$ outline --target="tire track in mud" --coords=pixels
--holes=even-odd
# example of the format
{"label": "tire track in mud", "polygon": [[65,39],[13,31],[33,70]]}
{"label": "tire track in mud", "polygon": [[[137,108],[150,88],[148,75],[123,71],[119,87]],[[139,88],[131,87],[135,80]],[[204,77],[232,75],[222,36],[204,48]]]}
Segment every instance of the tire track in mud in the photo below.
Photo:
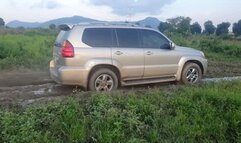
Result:
{"label": "tire track in mud", "polygon": [[[9,87],[0,87],[0,105],[2,104],[6,104],[19,103],[23,105],[27,105],[35,102],[41,100],[52,100],[60,98],[65,98],[69,95],[75,92],[80,91],[84,91],[79,88],[80,87],[72,86],[65,86],[61,85],[48,81],[48,83],[36,85],[15,86]],[[214,83],[222,81],[226,81],[241,80],[241,76],[236,76],[238,77],[233,77],[213,78],[206,78],[201,81],[205,84],[206,83],[214,82]],[[129,90],[140,91],[149,87],[148,85],[142,85],[140,86],[123,87],[119,90]],[[166,87],[171,85],[169,84],[156,84],[155,87],[162,87],[160,86]],[[91,94],[88,92],[82,92],[86,95],[87,94]]]}

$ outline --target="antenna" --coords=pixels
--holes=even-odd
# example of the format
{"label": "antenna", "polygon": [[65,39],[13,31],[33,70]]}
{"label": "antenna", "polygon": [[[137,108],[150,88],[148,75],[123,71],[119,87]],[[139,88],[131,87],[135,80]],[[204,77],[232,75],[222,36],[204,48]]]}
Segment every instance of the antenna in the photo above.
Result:
{"label": "antenna", "polygon": [[133,17],[132,10],[133,12],[134,4],[131,4],[127,6],[127,10],[128,12],[126,13],[129,13],[127,17],[126,23],[127,22],[131,22]]}

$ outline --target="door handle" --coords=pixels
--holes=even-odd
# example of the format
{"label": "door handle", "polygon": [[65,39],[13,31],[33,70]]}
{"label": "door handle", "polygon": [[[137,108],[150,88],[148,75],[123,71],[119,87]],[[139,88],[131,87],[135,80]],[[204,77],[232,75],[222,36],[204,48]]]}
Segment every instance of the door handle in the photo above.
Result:
{"label": "door handle", "polygon": [[115,54],[117,55],[121,55],[124,54],[120,51],[116,51]]}
{"label": "door handle", "polygon": [[153,55],[153,52],[149,51],[145,54],[149,55]]}

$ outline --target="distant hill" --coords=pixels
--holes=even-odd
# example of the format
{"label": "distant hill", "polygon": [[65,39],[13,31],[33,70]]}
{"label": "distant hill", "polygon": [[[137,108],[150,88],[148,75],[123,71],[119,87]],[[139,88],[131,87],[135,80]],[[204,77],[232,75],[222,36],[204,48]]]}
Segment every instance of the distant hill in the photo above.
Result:
{"label": "distant hill", "polygon": [[148,17],[144,19],[137,22],[142,26],[148,26],[153,28],[157,28],[159,26],[160,22],[160,20],[156,18],[152,17]]}
{"label": "distant hill", "polygon": [[75,16],[71,17],[66,17],[52,20],[45,22],[41,24],[41,27],[47,27],[51,24],[60,25],[64,23],[74,24],[81,23],[85,23],[96,22],[100,22],[100,21],[92,19],[79,16]]}
{"label": "distant hill", "polygon": [[41,27],[41,23],[36,22],[32,23],[30,22],[26,22],[15,20],[13,21],[12,21],[8,23],[7,24],[8,27],[17,28],[18,27],[33,28]]}
{"label": "distant hill", "polygon": [[67,17],[56,19],[50,20],[42,23],[36,22],[32,22],[34,23],[29,22],[17,21],[19,20],[12,21],[8,23],[7,24],[8,27],[16,28],[19,27],[30,28],[34,28],[41,27],[46,28],[51,24],[59,25],[65,23],[71,24],[75,24],[83,22],[98,22],[98,20],[96,20],[92,19],[79,16],[75,16],[71,17]]}
{"label": "distant hill", "polygon": [[[42,23],[36,22],[32,22],[34,23],[29,22],[17,21],[19,20],[12,21],[8,23],[7,24],[8,27],[17,28],[17,27],[32,28],[36,28],[40,27],[45,28],[49,27],[50,24],[54,24],[58,26],[59,25],[65,23],[72,24],[83,23],[100,22],[102,22],[101,21],[89,18],[78,16],[74,16],[72,17],[66,17],[50,20]],[[148,17],[144,19],[136,22],[143,26],[149,26],[153,28],[157,28],[160,22],[157,18],[152,17]]]}

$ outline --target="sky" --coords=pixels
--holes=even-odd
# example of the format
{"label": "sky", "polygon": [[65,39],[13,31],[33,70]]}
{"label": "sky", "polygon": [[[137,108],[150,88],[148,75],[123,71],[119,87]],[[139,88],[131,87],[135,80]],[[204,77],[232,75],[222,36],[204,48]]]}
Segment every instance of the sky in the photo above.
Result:
{"label": "sky", "polygon": [[112,21],[121,20],[134,21],[143,19],[147,17],[155,17],[162,21],[164,21],[169,18],[180,16],[187,16],[192,18],[193,22],[198,22],[202,24],[208,20],[212,20],[216,24],[223,22],[229,22],[234,23],[241,19],[241,0],[1,0],[0,7],[0,16],[4,19],[6,23],[13,20],[17,20],[31,22],[42,22],[53,19],[63,17],[68,17],[76,15],[101,20],[105,20]]}

